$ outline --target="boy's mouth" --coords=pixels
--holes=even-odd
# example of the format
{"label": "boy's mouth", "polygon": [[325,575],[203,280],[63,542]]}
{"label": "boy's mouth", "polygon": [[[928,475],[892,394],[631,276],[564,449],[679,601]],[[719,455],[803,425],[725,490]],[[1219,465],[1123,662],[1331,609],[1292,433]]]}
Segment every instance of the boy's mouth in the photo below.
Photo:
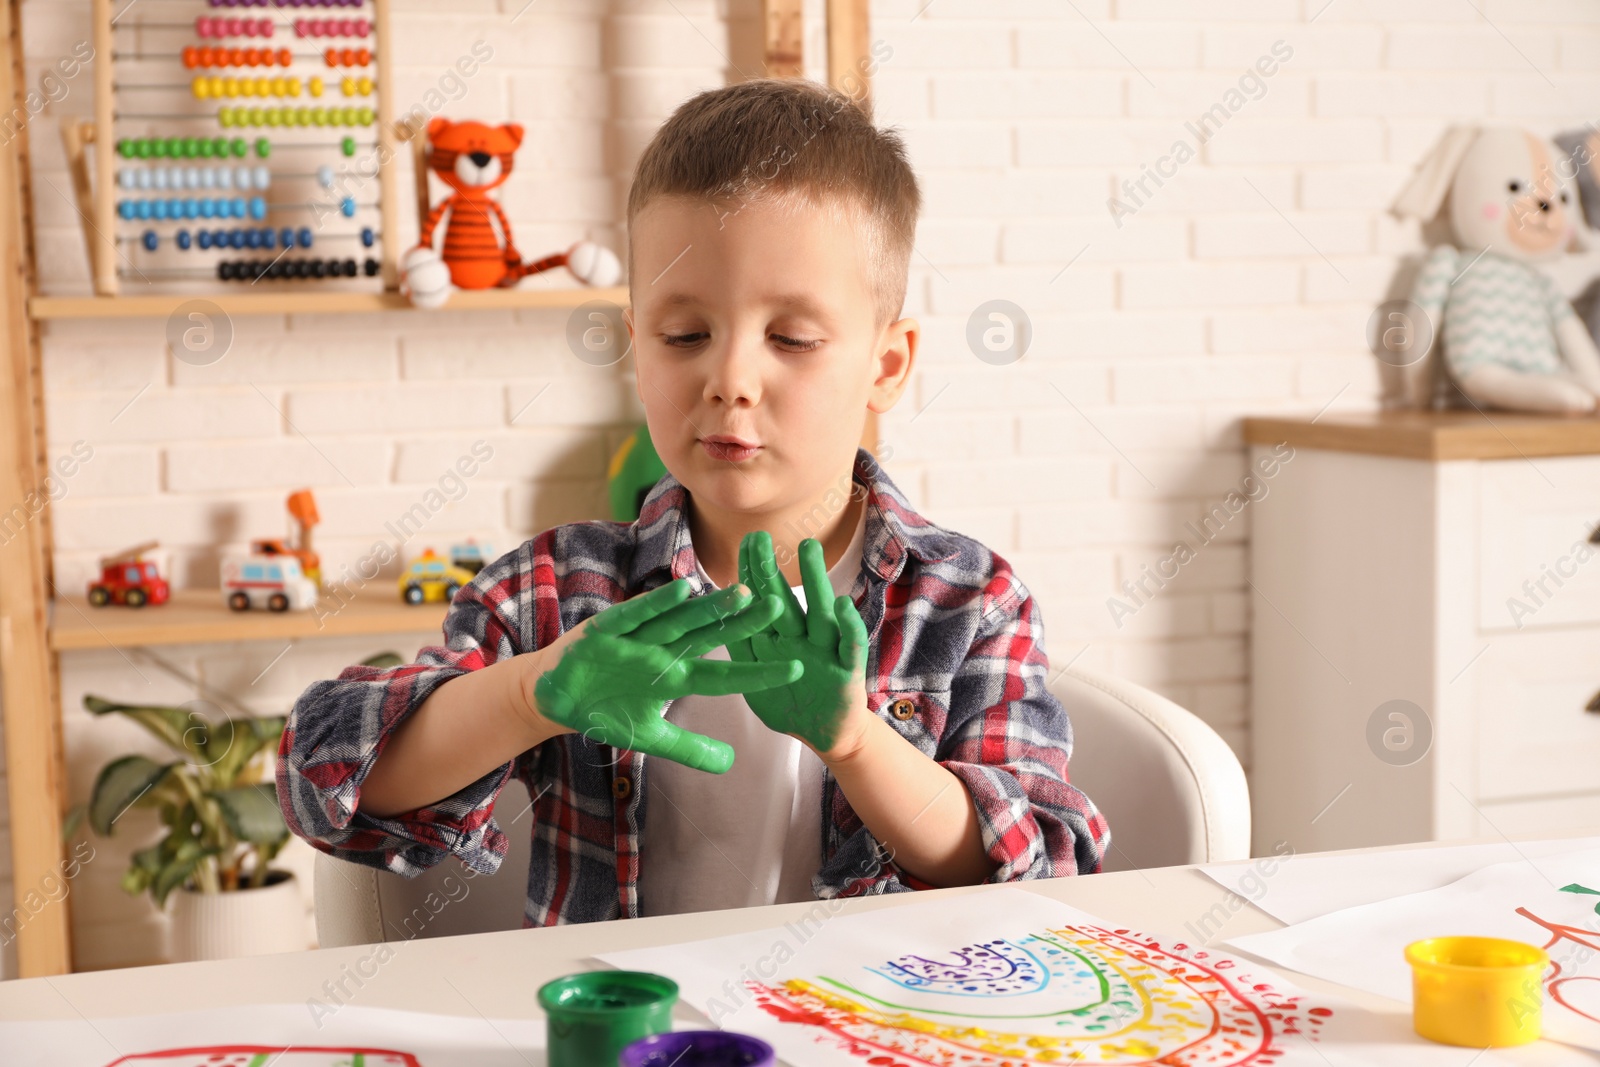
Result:
{"label": "boy's mouth", "polygon": [[737,463],[746,461],[754,457],[760,450],[762,446],[731,435],[714,435],[699,439],[700,443],[710,457],[715,460]]}

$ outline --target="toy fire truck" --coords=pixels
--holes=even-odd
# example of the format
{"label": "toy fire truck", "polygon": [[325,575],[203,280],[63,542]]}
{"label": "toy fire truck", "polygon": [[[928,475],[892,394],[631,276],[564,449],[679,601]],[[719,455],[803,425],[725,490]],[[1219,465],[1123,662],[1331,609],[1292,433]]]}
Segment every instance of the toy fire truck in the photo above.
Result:
{"label": "toy fire truck", "polygon": [[87,592],[88,603],[95,606],[117,604],[135,607],[166,602],[170,594],[169,584],[159,573],[155,563],[142,558],[144,554],[158,547],[159,542],[151,541],[134,546],[112,555],[100,558],[101,574],[99,579],[89,584]]}

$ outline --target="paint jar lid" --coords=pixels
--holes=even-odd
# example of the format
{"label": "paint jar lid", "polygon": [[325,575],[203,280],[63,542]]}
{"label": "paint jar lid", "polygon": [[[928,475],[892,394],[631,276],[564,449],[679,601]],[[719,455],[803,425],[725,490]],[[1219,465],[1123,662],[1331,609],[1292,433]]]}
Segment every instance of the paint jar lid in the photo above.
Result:
{"label": "paint jar lid", "polygon": [[772,1067],[776,1062],[775,1052],[767,1042],[753,1036],[718,1030],[693,1030],[663,1033],[635,1041],[624,1048],[619,1057],[619,1067]]}

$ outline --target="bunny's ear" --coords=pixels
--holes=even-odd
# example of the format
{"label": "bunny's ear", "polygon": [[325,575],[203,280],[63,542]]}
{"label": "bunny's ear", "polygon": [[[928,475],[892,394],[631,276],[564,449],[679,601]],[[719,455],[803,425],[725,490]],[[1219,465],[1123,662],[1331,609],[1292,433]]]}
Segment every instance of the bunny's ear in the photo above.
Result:
{"label": "bunny's ear", "polygon": [[1418,168],[1391,207],[1391,213],[1404,218],[1415,218],[1425,222],[1432,219],[1438,212],[1452,184],[1458,165],[1479,133],[1477,126],[1451,126],[1444,134]]}

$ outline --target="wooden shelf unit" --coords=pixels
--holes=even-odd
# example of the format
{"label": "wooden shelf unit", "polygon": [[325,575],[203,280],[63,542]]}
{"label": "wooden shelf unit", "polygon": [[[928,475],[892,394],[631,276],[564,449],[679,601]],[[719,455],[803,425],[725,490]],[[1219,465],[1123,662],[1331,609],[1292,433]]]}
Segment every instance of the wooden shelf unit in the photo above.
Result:
{"label": "wooden shelf unit", "polygon": [[[425,319],[431,312],[412,308],[405,296],[397,292],[373,292],[290,289],[241,292],[197,293],[71,297],[35,296],[28,301],[29,314],[36,320],[169,317],[182,304],[195,300],[207,300],[229,315],[273,314],[352,313],[383,311],[404,311]],[[520,288],[481,290],[455,290],[443,310],[493,310],[539,308],[574,308],[595,299],[626,306],[629,298],[626,286],[583,289],[564,288],[556,289]]]}
{"label": "wooden shelf unit", "polygon": [[[63,651],[213,641],[313,639],[320,636],[383,635],[438,629],[445,606],[412,607],[377,597],[350,605],[318,627],[312,614],[231,616],[215,591],[184,591],[160,607],[92,609],[72,596],[51,601],[45,591],[53,585],[49,508],[14,536],[0,539],[0,679],[13,885],[23,891],[59,874],[62,855],[61,825],[68,800],[61,736],[58,656]],[[188,300],[208,299],[230,314],[353,313],[411,309],[395,291],[393,246],[383,255],[383,293],[308,292],[291,289],[117,295],[113,259],[85,236],[97,297],[41,296],[37,291],[29,128],[25,125],[0,148],[0,276],[0,327],[7,342],[0,377],[0,501],[23,500],[48,474],[39,323],[50,320],[164,317]],[[860,100],[870,100],[874,61],[870,48],[868,0],[826,0],[828,82]],[[70,894],[16,931],[19,977],[39,977],[71,971]],[[763,0],[763,72],[768,76],[798,76],[803,69],[802,0]],[[449,310],[574,307],[594,298],[626,303],[626,289],[514,289],[452,294]],[[29,86],[22,43],[21,0],[0,0],[0,101],[25,114]],[[391,162],[380,170],[381,228],[387,240],[397,233],[398,205],[393,186],[394,145],[409,135],[392,121],[389,63],[379,64],[378,135]],[[68,150],[93,151],[96,175],[114,171],[113,138],[92,138],[81,128],[68,132]],[[88,189],[88,168],[74,173],[74,191],[92,196],[88,217],[109,221],[116,197],[108,181]],[[111,63],[94,67],[97,124],[110,131]],[[110,0],[93,0],[96,54],[111,56]],[[372,0],[378,18],[376,47],[383,57],[389,54],[388,0]],[[864,444],[876,447],[876,420],[869,417]]]}
{"label": "wooden shelf unit", "polygon": [[174,592],[169,603],[133,608],[116,605],[92,607],[81,597],[59,597],[52,600],[48,647],[55,651],[248,641],[284,640],[440,632],[446,612],[445,603],[404,604],[390,582],[378,582],[376,588],[342,603],[323,592],[320,611],[233,611],[225,605],[219,590],[182,590]]}

